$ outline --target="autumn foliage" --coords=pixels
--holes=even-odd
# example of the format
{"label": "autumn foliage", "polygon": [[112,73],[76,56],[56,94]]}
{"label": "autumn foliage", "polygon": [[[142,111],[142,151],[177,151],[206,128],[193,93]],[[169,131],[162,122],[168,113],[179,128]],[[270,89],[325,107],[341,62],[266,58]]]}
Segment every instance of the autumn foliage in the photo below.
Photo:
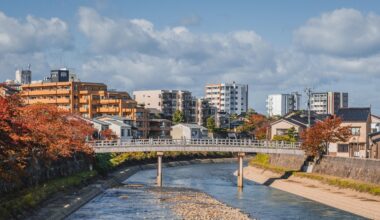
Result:
{"label": "autumn foliage", "polygon": [[257,113],[253,113],[248,115],[244,124],[239,129],[240,132],[247,132],[254,136],[255,136],[256,139],[266,139],[267,135],[267,130],[269,127],[269,122],[267,118],[263,115]]}
{"label": "autumn foliage", "polygon": [[90,137],[93,132],[93,128],[78,117],[54,106],[42,104],[23,106],[18,96],[5,97],[7,98],[0,97],[0,179],[7,180],[17,180],[23,173],[25,166],[32,166],[42,160],[47,164],[46,162],[69,157],[76,153],[92,154],[92,150],[85,143],[86,137]]}
{"label": "autumn foliage", "polygon": [[341,119],[338,117],[331,117],[333,118],[328,118],[323,121],[318,122],[311,127],[307,129],[303,132],[301,134],[302,143],[302,147],[308,155],[313,156],[319,156],[328,152],[328,148],[330,143],[342,142],[346,142],[351,136],[351,130],[349,126],[341,126]]}

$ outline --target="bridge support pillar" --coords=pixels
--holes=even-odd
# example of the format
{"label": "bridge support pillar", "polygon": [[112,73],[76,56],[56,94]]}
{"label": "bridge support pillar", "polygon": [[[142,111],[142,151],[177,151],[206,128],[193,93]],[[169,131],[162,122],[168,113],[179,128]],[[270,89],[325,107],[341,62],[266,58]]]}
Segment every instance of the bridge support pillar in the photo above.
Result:
{"label": "bridge support pillar", "polygon": [[239,165],[237,179],[238,177],[237,182],[237,186],[240,188],[244,187],[243,186],[243,159],[245,155],[245,153],[238,153],[238,163]]}
{"label": "bridge support pillar", "polygon": [[157,152],[158,163],[157,166],[157,186],[161,187],[162,185],[162,162],[163,152]]}

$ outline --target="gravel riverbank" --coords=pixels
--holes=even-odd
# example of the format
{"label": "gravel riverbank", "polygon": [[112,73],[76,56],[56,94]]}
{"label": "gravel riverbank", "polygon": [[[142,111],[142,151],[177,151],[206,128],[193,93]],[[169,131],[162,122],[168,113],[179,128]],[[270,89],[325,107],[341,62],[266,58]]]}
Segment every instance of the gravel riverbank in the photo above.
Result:
{"label": "gravel riverbank", "polygon": [[230,207],[218,201],[205,193],[201,192],[197,190],[184,188],[153,188],[149,190],[158,196],[162,202],[168,203],[174,213],[183,219],[198,219],[207,220],[211,219],[226,220],[234,219],[239,220],[246,220],[250,219],[248,215],[240,211],[239,209]]}

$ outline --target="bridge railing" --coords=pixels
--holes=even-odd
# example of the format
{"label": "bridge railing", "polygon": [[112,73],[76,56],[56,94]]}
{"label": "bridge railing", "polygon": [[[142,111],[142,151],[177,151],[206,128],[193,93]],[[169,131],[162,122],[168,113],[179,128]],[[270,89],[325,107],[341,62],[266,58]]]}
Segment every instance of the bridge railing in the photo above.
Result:
{"label": "bridge railing", "polygon": [[268,141],[266,140],[236,139],[137,139],[123,140],[117,139],[119,140],[112,140],[92,141],[87,143],[93,147],[136,147],[140,146],[144,147],[165,146],[203,146],[234,147],[232,146],[241,147],[269,148],[297,149],[300,149],[301,142]]}

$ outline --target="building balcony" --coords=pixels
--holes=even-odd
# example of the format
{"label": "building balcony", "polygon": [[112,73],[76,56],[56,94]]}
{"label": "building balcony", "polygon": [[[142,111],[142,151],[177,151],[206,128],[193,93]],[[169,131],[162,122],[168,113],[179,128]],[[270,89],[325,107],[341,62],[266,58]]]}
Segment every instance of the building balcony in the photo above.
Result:
{"label": "building balcony", "polygon": [[89,112],[89,109],[84,107],[80,107],[79,110],[80,113],[85,113]]}
{"label": "building balcony", "polygon": [[119,101],[121,100],[117,99],[102,99],[104,100],[100,100],[100,104],[119,104]]}
{"label": "building balcony", "polygon": [[79,100],[80,105],[81,104],[85,104],[89,102],[89,100],[87,99],[82,98],[80,99]]}
{"label": "building balcony", "polygon": [[27,91],[23,91],[22,94],[24,96],[31,96],[48,95],[66,95],[70,94],[70,90],[67,90],[62,89],[58,90],[41,90]]}
{"label": "building balcony", "polygon": [[70,99],[66,98],[59,98],[57,99],[28,99],[27,102],[29,104],[34,104],[38,103],[47,104],[68,104],[70,103]]}
{"label": "building balcony", "polygon": [[100,113],[117,113],[119,112],[119,108],[117,107],[99,107],[101,108],[97,108],[97,112]]}

